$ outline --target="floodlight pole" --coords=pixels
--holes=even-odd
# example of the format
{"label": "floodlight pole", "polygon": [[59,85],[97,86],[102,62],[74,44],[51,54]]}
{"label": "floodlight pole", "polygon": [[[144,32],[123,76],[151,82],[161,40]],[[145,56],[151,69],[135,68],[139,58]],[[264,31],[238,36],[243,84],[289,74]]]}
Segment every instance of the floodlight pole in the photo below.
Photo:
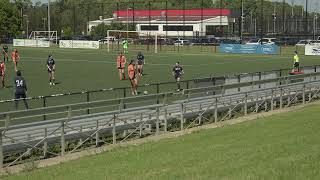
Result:
{"label": "floodlight pole", "polygon": [[244,21],[244,13],[243,0],[241,0],[241,27],[240,34],[240,38],[241,44],[243,39],[243,35]]}
{"label": "floodlight pole", "polygon": [[50,44],[50,34],[51,28],[50,23],[51,25],[50,18],[50,0],[48,0],[48,39]]}
{"label": "floodlight pole", "polygon": [[126,38],[128,41],[128,37],[129,25],[129,8],[131,11],[131,8],[127,7],[127,29]]}
{"label": "floodlight pole", "polygon": [[[24,15],[22,16],[26,18],[26,35],[27,39],[29,35],[28,32],[29,27],[28,29],[29,22],[28,15]],[[23,20],[24,20],[24,19],[23,18]]]}
{"label": "floodlight pole", "polygon": [[29,31],[29,19],[27,19],[27,38],[29,37],[29,33],[28,35]]}
{"label": "floodlight pole", "polygon": [[263,24],[264,16],[263,18],[264,7],[263,9],[264,4],[264,0],[261,0],[261,10],[260,14],[261,12],[260,17],[260,30],[261,28],[260,36],[261,40],[263,37]]}
{"label": "floodlight pole", "polygon": [[109,34],[109,30],[107,30],[107,51],[110,52],[110,45]]}
{"label": "floodlight pole", "polygon": [[316,27],[317,15],[315,11],[313,21],[313,38],[315,41],[316,37],[316,31],[317,31]]}
{"label": "floodlight pole", "polygon": [[306,28],[305,31],[306,33],[309,32],[309,28],[308,17],[308,0],[304,1],[306,2],[305,7],[306,5],[305,9],[306,7],[305,16],[305,24],[306,22],[305,27]]}
{"label": "floodlight pole", "polygon": [[277,19],[276,14],[276,2],[274,2],[274,6],[273,19],[273,35],[275,35],[276,29],[276,17]]}

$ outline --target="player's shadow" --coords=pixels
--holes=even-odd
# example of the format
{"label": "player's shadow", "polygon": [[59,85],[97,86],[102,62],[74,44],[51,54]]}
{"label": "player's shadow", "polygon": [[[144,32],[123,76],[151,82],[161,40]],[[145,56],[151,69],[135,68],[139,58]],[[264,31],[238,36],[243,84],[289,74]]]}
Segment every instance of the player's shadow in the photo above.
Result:
{"label": "player's shadow", "polygon": [[14,87],[11,85],[7,86],[4,87],[10,89]]}

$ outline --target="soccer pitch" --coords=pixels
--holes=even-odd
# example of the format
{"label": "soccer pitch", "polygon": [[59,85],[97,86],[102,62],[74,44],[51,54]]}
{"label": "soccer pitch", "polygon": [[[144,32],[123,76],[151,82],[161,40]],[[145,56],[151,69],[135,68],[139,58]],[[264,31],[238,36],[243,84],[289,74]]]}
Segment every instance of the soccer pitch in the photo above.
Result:
{"label": "soccer pitch", "polygon": [[319,117],[319,104],[315,105],[309,105],[302,109],[297,109],[288,113],[280,114],[252,121],[230,126],[225,126],[221,128],[206,130],[175,138],[162,140],[155,142],[150,142],[142,145],[116,148],[108,152],[93,156],[83,158],[69,162],[54,166],[27,172],[8,177],[2,177],[3,180],[23,180],[30,179],[34,180],[51,179],[68,180],[73,179],[82,180],[93,179],[97,180],[108,179],[135,179],[139,180],[144,179],[206,179],[210,180],[215,179],[233,179],[237,180],[258,179],[319,179],[320,175],[319,171],[320,161],[319,140],[320,132],[318,128],[320,124]]}
{"label": "soccer pitch", "polygon": [[[118,87],[126,87],[130,86],[129,80],[119,81],[118,73],[116,67],[116,62],[117,52],[108,53],[106,49],[94,50],[79,49],[37,48],[17,48],[21,56],[19,67],[22,71],[28,85],[28,96],[31,97],[82,91],[104,89]],[[144,67],[145,74],[139,84],[145,84],[163,82],[174,81],[171,72],[176,61],[180,61],[185,72],[184,79],[190,79],[202,77],[207,77],[211,75],[221,75],[231,73],[261,71],[285,68],[290,68],[293,63],[292,59],[295,48],[284,48],[281,55],[269,56],[271,55],[229,55],[210,52],[200,52],[196,50],[192,51],[188,50],[177,52],[161,52],[157,54],[149,52],[143,51],[146,59],[146,64]],[[6,79],[8,88],[4,89],[0,89],[0,100],[13,99],[13,84],[14,72],[11,60],[7,65],[7,74]],[[48,77],[46,67],[46,62],[48,54],[52,54],[56,62],[56,81],[59,83],[55,86],[50,86],[48,82]],[[320,64],[318,57],[309,57],[300,55],[302,66]],[[137,51],[131,51],[127,55],[127,61],[136,58]],[[14,49],[10,46],[10,50]]]}

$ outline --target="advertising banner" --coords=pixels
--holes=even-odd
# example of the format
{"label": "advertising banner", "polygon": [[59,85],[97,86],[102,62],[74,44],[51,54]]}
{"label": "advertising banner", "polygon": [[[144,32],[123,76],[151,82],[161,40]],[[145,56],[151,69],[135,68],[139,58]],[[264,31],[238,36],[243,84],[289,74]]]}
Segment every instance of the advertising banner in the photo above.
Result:
{"label": "advertising banner", "polygon": [[233,44],[220,44],[220,53],[224,53],[241,54],[267,54],[274,55],[278,53],[278,46],[274,45],[251,45]]}
{"label": "advertising banner", "polygon": [[39,40],[31,39],[14,39],[13,42],[13,46],[18,47],[50,47],[50,42],[48,41]]}
{"label": "advertising banner", "polygon": [[305,55],[314,56],[320,56],[320,45],[319,43],[317,44],[307,44],[305,47]]}
{"label": "advertising banner", "polygon": [[72,40],[60,40],[59,43],[59,48],[75,48],[92,49],[99,49],[99,41],[88,41]]}

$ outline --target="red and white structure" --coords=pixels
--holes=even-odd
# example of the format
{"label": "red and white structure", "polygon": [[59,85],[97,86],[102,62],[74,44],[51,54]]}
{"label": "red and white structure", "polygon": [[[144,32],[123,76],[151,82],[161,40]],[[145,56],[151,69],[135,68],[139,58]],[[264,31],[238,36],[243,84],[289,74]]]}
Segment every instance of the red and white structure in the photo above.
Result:
{"label": "red and white structure", "polygon": [[195,36],[214,35],[221,32],[222,26],[228,26],[230,22],[234,22],[234,20],[231,16],[231,9],[201,9],[179,10],[135,10],[129,9],[127,10],[123,10],[115,11],[112,18],[96,20],[97,21],[90,21],[88,24],[88,30],[90,31],[92,27],[96,26],[103,23],[106,24],[110,24],[113,22],[120,22],[124,24],[136,24],[136,31],[143,33],[147,33],[152,35],[159,34],[157,35],[174,36]]}

